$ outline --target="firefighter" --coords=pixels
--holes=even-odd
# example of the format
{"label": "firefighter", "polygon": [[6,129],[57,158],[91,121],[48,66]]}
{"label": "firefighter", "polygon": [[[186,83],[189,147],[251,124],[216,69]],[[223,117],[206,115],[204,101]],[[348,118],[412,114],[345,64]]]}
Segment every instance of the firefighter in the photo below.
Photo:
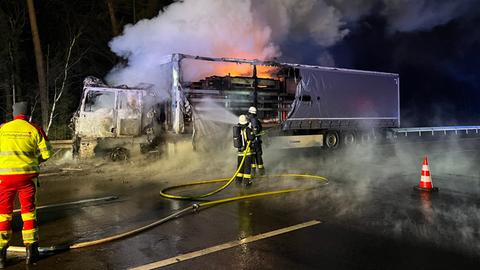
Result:
{"label": "firefighter", "polygon": [[243,183],[247,186],[252,184],[251,163],[251,153],[250,146],[247,150],[247,144],[253,140],[254,136],[253,132],[249,126],[249,122],[246,115],[240,115],[238,125],[234,126],[233,130],[234,146],[238,149],[237,168],[239,167],[245,155],[244,161],[236,177],[237,184],[241,184],[243,179]]}
{"label": "firefighter", "polygon": [[262,147],[261,132],[262,134],[262,126],[260,121],[257,117],[257,109],[254,107],[250,107],[248,110],[248,116],[250,124],[249,125],[253,132],[255,137],[252,143],[252,172],[254,175],[257,168],[260,175],[264,175],[265,171],[262,155],[263,154]]}
{"label": "firefighter", "polygon": [[21,217],[23,221],[22,236],[24,245],[26,246],[26,264],[32,264],[37,261],[39,256],[38,247],[38,231],[35,202],[37,185],[37,178],[39,174],[39,165],[51,157],[52,153],[47,137],[42,129],[29,122],[29,107],[27,102],[21,102],[13,104],[13,112],[14,120],[3,124],[0,128],[0,268],[6,267],[6,253],[12,234],[11,224],[14,200],[17,192],[21,206]]}

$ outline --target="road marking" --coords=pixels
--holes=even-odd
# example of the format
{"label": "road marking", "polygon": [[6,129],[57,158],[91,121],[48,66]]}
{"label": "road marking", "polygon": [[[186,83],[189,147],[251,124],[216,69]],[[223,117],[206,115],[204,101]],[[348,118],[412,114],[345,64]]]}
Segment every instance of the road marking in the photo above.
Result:
{"label": "road marking", "polygon": [[287,227],[257,235],[247,237],[243,239],[231,241],[226,243],[214,246],[200,250],[180,255],[159,261],[136,267],[130,270],[143,270],[154,269],[162,267],[184,261],[216,252],[234,247],[253,242],[297,230],[311,226],[316,225],[321,223],[321,221],[313,220],[307,222]]}

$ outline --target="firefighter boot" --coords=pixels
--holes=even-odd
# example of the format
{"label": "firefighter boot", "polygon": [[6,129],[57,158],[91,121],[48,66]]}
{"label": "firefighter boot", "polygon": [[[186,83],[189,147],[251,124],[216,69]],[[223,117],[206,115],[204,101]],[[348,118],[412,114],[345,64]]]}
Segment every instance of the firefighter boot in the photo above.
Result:
{"label": "firefighter boot", "polygon": [[6,254],[7,252],[7,248],[9,247],[4,247],[0,249],[0,269],[1,269],[5,268],[7,264]]}
{"label": "firefighter boot", "polygon": [[33,242],[35,243],[27,244],[26,249],[26,264],[29,265],[30,265],[38,261],[39,257],[38,244],[38,242]]}
{"label": "firefighter boot", "polygon": [[237,186],[240,186],[242,183],[243,177],[238,177],[238,175],[235,179],[235,182]]}

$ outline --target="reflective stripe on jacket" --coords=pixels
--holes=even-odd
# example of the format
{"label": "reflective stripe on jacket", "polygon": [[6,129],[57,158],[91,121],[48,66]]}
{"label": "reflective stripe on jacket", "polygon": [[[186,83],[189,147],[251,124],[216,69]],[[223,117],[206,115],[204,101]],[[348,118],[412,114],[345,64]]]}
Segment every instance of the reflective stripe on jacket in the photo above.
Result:
{"label": "reflective stripe on jacket", "polygon": [[[241,135],[242,147],[238,149],[240,153],[244,153],[246,149],[247,144],[253,140],[254,139],[254,135],[252,130],[247,126],[246,126],[241,129]],[[251,152],[251,148],[249,148],[247,154],[248,155],[250,155],[252,151]]]}
{"label": "reflective stripe on jacket", "polygon": [[6,123],[0,127],[0,175],[31,174],[39,173],[39,157],[41,156],[43,160],[49,159],[52,155],[52,149],[48,139],[42,129],[26,121],[26,117],[22,115],[18,115],[13,121]]}

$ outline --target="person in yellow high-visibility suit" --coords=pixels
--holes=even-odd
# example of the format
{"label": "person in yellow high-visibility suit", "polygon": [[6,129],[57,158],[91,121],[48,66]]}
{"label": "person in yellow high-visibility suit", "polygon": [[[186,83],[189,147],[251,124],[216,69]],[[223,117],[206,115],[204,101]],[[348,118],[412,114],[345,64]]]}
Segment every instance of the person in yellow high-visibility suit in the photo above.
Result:
{"label": "person in yellow high-visibility suit", "polygon": [[45,133],[42,128],[28,122],[29,112],[29,107],[27,102],[20,102],[13,105],[13,112],[14,120],[3,124],[0,128],[0,268],[6,267],[6,253],[12,233],[11,224],[14,200],[17,192],[21,206],[21,215],[23,222],[22,236],[24,244],[26,247],[26,263],[31,264],[37,261],[39,257],[38,246],[38,231],[35,202],[37,185],[37,179],[40,170],[39,166],[41,162],[45,161],[52,156],[51,146]]}

